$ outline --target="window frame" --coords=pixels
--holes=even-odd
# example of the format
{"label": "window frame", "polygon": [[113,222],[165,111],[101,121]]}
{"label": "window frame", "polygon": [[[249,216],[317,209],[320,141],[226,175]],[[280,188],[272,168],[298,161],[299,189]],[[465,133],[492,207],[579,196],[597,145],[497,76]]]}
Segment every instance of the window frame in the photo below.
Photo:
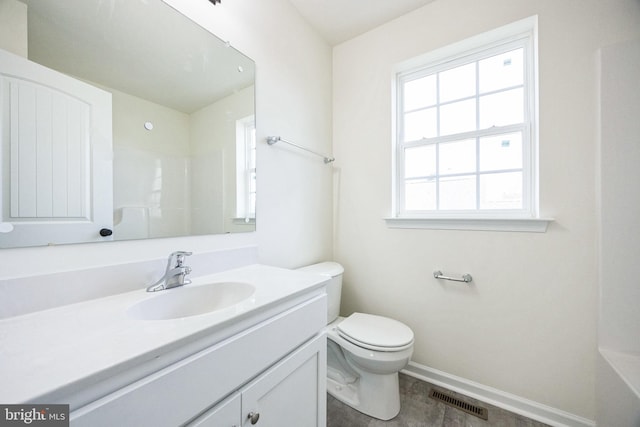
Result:
{"label": "window frame", "polygon": [[[392,196],[392,216],[385,219],[390,227],[412,228],[461,229],[515,231],[546,231],[549,219],[540,218],[539,211],[538,172],[538,141],[537,16],[533,16],[428,53],[397,65],[393,71],[392,97],[393,101]],[[409,147],[418,147],[465,139],[505,134],[511,131],[523,133],[523,205],[521,209],[478,209],[480,193],[476,190],[476,209],[448,211],[444,210],[404,210],[405,175],[404,170],[404,150]],[[523,123],[494,127],[415,141],[403,142],[403,124],[404,104],[402,85],[406,82],[471,63],[523,47],[524,78],[523,83]],[[470,99],[480,100],[479,84],[476,80],[476,93]],[[482,173],[476,167],[475,176],[479,177]],[[436,106],[447,105],[438,99]],[[494,92],[505,92],[506,87]],[[479,113],[476,104],[476,121]],[[440,174],[436,173],[436,179],[440,179]],[[476,162],[479,157],[476,150]]]}
{"label": "window frame", "polygon": [[251,115],[237,120],[236,123],[236,215],[235,222],[242,223],[255,223],[256,214],[255,211],[255,203],[251,203],[255,198],[255,191],[251,192],[251,180],[254,179],[256,172],[255,164],[251,164],[252,158],[255,163],[255,151],[257,147],[255,134],[256,130],[255,125],[255,116]]}

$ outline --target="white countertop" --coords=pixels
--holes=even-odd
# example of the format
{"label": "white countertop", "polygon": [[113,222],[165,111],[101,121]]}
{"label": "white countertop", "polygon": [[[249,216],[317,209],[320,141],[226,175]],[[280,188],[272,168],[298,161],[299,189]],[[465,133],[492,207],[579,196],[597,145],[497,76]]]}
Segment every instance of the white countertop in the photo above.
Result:
{"label": "white countertop", "polygon": [[[238,332],[237,325],[257,313],[267,312],[269,308],[315,290],[321,290],[326,279],[314,274],[260,265],[252,265],[207,276],[193,278],[193,283],[185,286],[193,287],[214,282],[247,282],[257,287],[255,293],[248,299],[233,306],[206,314],[167,320],[138,320],[127,314],[127,308],[140,301],[174,291],[173,289],[151,293],[146,292],[142,284],[140,290],[64,306],[0,320],[0,402],[5,404],[18,403],[70,403],[56,400],[87,384],[91,384],[145,363],[157,362],[163,355],[183,349],[194,352],[198,350],[188,347],[192,343],[212,334],[219,341]],[[161,362],[168,365],[170,359]]]}

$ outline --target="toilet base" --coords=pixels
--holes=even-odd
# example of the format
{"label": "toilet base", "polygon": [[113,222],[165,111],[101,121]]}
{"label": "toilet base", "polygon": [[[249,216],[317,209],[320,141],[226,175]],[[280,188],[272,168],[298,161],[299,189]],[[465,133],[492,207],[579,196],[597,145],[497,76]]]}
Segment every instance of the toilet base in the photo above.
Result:
{"label": "toilet base", "polygon": [[351,407],[369,416],[382,420],[389,420],[397,416],[400,410],[399,382],[397,373],[383,375],[366,373],[364,376],[361,372],[359,377],[355,382],[348,384],[343,384],[331,378],[327,378],[327,392],[332,396]]}

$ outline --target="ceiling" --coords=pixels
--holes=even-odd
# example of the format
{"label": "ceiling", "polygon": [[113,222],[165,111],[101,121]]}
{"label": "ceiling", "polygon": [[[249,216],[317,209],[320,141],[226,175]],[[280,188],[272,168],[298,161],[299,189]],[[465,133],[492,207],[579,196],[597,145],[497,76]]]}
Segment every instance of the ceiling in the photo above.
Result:
{"label": "ceiling", "polygon": [[435,0],[289,0],[311,26],[315,28],[324,39],[331,45],[336,45],[352,38],[434,1]]}

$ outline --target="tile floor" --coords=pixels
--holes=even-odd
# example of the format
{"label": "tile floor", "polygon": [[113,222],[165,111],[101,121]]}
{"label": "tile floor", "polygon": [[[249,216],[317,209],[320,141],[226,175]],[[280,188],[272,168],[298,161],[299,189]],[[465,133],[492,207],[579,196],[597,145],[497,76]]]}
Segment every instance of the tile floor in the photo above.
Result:
{"label": "tile floor", "polygon": [[460,399],[470,403],[482,406],[488,409],[488,422],[428,397],[429,391],[431,387],[448,392],[449,391],[438,387],[404,374],[400,374],[401,411],[396,417],[388,421],[382,421],[367,416],[351,408],[329,395],[327,405],[328,414],[327,419],[327,427],[489,427],[547,427],[547,425],[478,401],[456,393],[452,393]]}

